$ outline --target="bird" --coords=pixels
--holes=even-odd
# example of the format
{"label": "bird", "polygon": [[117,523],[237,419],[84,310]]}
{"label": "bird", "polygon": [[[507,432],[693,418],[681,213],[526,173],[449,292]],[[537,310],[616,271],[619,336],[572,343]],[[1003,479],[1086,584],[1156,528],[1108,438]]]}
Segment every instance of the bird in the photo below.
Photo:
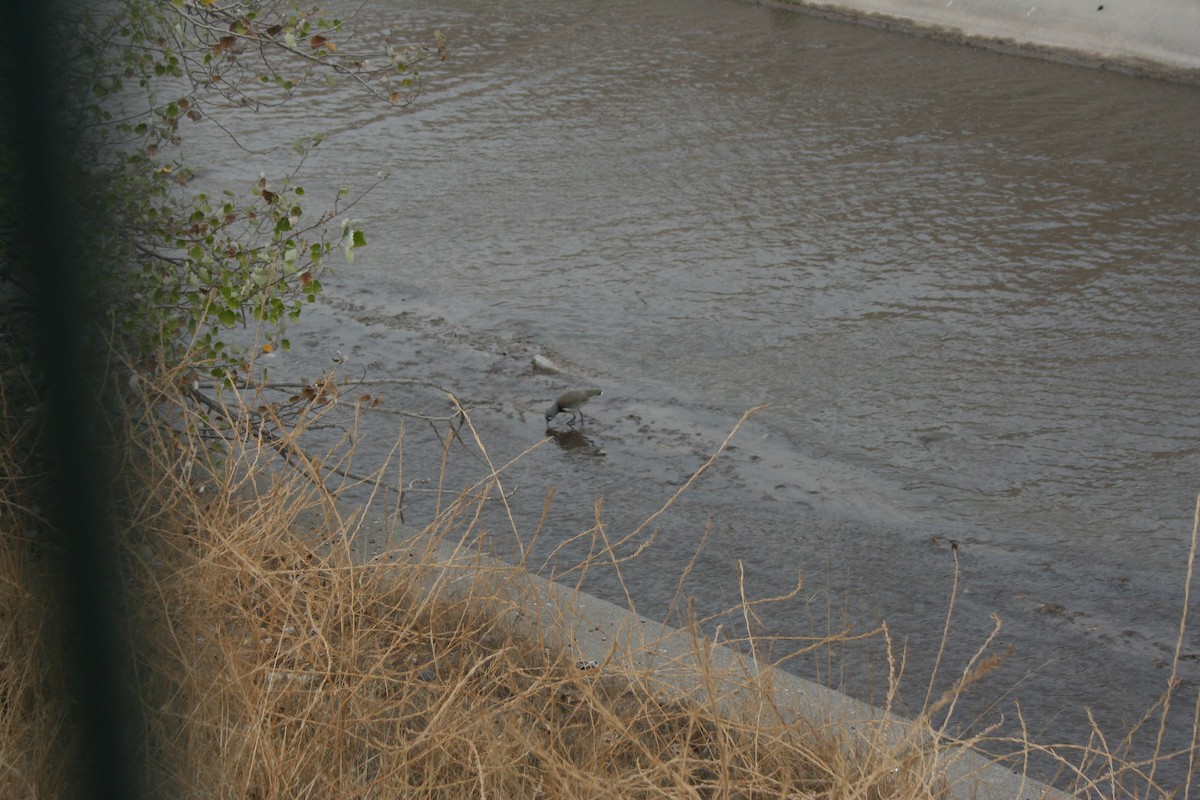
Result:
{"label": "bird", "polygon": [[548,426],[558,413],[569,412],[573,417],[568,424],[573,426],[576,412],[582,422],[584,416],[580,408],[592,397],[601,394],[601,390],[596,388],[570,390],[563,393],[558,398],[547,410],[544,415]]}

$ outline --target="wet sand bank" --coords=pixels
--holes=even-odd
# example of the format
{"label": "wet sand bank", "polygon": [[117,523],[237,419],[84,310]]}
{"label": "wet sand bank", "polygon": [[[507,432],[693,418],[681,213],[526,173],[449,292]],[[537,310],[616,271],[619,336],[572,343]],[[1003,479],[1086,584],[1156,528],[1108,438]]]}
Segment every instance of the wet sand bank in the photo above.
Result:
{"label": "wet sand bank", "polygon": [[[1164,599],[1161,630],[1129,631],[1120,622],[1123,603],[1145,601],[1138,583],[1120,575],[1090,576],[1081,567],[1034,551],[1002,549],[971,534],[909,519],[871,501],[869,487],[846,482],[843,474],[780,443],[752,417],[709,471],[660,516],[581,577],[572,570],[602,546],[625,538],[658,512],[718,447],[738,420],[658,385],[625,386],[619,376],[600,374],[515,331],[478,332],[458,328],[412,302],[407,311],[384,317],[331,293],[274,366],[276,376],[312,377],[336,355],[343,378],[366,377],[361,393],[377,393],[381,408],[366,413],[359,427],[355,472],[364,473],[387,460],[403,427],[402,470],[390,470],[386,482],[404,488],[405,523],[421,527],[450,496],[537,444],[536,448],[502,471],[507,508],[494,493],[485,515],[491,551],[546,578],[555,578],[667,624],[681,624],[690,599],[710,631],[744,628],[738,608],[743,588],[751,599],[799,594],[758,608],[761,641],[777,637],[770,654],[778,658],[832,632],[865,633],[886,620],[895,645],[905,650],[907,662],[900,711],[917,713],[939,648],[947,607],[954,602],[952,630],[935,686],[939,692],[952,682],[992,631],[994,611],[1003,622],[995,647],[1013,649],[1004,664],[960,701],[955,717],[965,730],[1014,717],[1007,692],[1015,688],[1032,735],[1043,740],[1081,741],[1088,728],[1085,703],[1112,726],[1141,714],[1162,688],[1145,666],[1169,654],[1173,607]],[[791,660],[787,669],[868,702],[881,702],[887,690],[887,657],[881,637]],[[586,426],[572,430],[560,419],[548,433],[542,413],[563,388],[596,385],[605,391],[588,406]],[[474,431],[462,427],[440,474],[448,424],[456,409],[441,391],[424,384],[388,385],[387,378],[414,378],[451,389],[469,410]],[[398,409],[444,419],[440,422],[387,415],[382,409]],[[533,365],[537,354],[564,370],[553,374]],[[475,433],[487,449],[486,459],[477,451]]]}

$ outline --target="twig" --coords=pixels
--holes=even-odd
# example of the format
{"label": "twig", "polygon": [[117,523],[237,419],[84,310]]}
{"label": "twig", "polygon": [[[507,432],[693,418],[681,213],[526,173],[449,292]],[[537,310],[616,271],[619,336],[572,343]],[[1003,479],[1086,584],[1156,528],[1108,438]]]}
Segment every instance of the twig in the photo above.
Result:
{"label": "twig", "polygon": [[[243,438],[247,437],[250,431],[255,431],[268,444],[284,456],[285,462],[294,467],[297,460],[309,474],[310,481],[332,496],[332,492],[325,485],[321,472],[314,459],[293,442],[273,431],[267,425],[268,419],[256,412],[245,410],[238,415],[231,414],[227,406],[219,403],[193,387],[184,387],[184,393],[228,421],[235,429],[240,428],[245,431]],[[324,465],[325,470],[351,480],[373,484],[376,480],[335,466]]]}
{"label": "twig", "polygon": [[[1173,655],[1167,687],[1163,700],[1153,758],[1147,780],[1149,786],[1154,787],[1154,778],[1158,764],[1166,729],[1171,697],[1177,684],[1178,667],[1184,642],[1190,601],[1190,592],[1197,552],[1198,532],[1200,532],[1200,495],[1198,495],[1194,513],[1194,519],[1184,584],[1183,605],[1179,625],[1179,631]],[[1192,747],[1189,757],[1189,765],[1194,766],[1196,748]],[[1196,706],[1200,710],[1200,700]]]}

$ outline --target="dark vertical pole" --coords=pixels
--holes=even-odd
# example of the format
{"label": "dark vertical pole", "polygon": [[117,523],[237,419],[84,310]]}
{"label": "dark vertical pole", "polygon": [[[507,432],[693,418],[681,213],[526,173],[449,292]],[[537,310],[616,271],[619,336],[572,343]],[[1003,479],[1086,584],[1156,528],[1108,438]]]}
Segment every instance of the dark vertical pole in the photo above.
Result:
{"label": "dark vertical pole", "polygon": [[0,200],[10,204],[11,237],[6,268],[13,269],[31,291],[31,322],[44,390],[42,400],[46,421],[44,462],[50,471],[46,509],[56,529],[54,553],[62,559],[52,605],[64,614],[59,657],[71,678],[73,721],[83,763],[62,768],[79,774],[84,797],[132,798],[138,795],[128,649],[121,632],[112,507],[105,496],[104,416],[100,411],[98,348],[94,344],[97,328],[89,324],[92,308],[84,288],[86,230],[75,212],[83,178],[72,158],[72,136],[56,100],[66,94],[55,82],[67,73],[62,62],[68,49],[55,40],[51,14],[62,9],[63,3],[10,1],[0,3],[0,58],[5,144],[13,163],[12,196]]}

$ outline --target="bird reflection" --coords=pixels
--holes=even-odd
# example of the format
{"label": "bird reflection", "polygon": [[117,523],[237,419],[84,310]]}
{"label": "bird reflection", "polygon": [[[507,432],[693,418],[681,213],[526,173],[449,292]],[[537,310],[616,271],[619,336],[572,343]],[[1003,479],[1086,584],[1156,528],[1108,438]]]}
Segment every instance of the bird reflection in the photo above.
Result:
{"label": "bird reflection", "polygon": [[570,452],[583,452],[596,457],[602,457],[606,454],[595,442],[582,431],[570,428],[559,430],[547,428],[546,433],[547,437],[554,439],[555,443],[564,450]]}

